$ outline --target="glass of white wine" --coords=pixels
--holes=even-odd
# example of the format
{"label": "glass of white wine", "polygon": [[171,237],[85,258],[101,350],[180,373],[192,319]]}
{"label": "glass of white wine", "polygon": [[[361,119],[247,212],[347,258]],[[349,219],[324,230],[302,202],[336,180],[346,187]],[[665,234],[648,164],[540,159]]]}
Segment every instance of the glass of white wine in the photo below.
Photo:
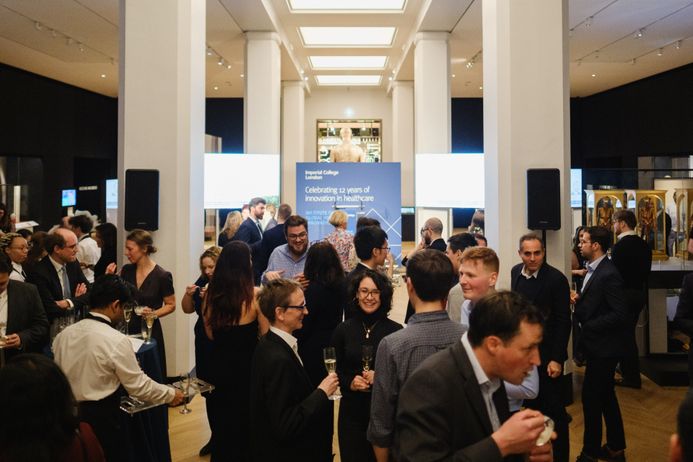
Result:
{"label": "glass of white wine", "polygon": [[[328,347],[323,349],[323,353],[324,363],[328,374],[337,372],[336,367],[337,367],[336,352],[334,347]],[[339,400],[342,396],[338,388],[333,394],[328,397],[331,400]]]}
{"label": "glass of white wine", "polygon": [[141,327],[142,336],[146,343],[151,343],[151,339],[152,329],[154,322],[157,318],[156,314],[152,313],[142,314],[142,322]]}
{"label": "glass of white wine", "polygon": [[133,309],[132,305],[125,304],[123,309],[125,326],[125,334],[127,335],[129,331],[129,323],[132,316],[133,310]]}

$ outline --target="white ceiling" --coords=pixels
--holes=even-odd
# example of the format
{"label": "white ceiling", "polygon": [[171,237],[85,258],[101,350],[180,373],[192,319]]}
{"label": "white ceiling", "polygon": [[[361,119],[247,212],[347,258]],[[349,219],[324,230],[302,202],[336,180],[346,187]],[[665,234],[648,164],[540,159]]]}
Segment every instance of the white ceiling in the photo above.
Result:
{"label": "white ceiling", "polygon": [[[207,43],[213,54],[207,56],[207,96],[212,97],[243,97],[244,30],[275,30],[282,39],[282,80],[298,80],[305,74],[309,88],[316,87],[315,74],[377,74],[383,76],[381,87],[386,92],[390,76],[402,80],[413,80],[413,37],[417,31],[450,31],[452,90],[453,97],[482,97],[482,67],[481,0],[407,0],[404,11],[395,13],[291,13],[287,0],[207,0]],[[571,96],[586,96],[693,62],[693,0],[569,0]],[[118,0],[0,0],[0,62],[109,96],[118,96]],[[298,32],[299,26],[393,26],[397,28],[393,45],[388,48],[304,48]],[[310,68],[308,56],[319,55],[387,55],[387,69],[380,71],[314,71]],[[636,32],[644,28],[642,37],[636,39]],[[473,57],[475,64],[470,68],[466,65]]]}

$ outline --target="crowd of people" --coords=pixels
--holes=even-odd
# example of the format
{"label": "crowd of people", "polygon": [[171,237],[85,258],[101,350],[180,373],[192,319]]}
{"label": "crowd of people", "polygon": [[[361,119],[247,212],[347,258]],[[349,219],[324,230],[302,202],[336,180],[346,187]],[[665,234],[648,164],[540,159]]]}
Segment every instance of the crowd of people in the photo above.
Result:
{"label": "crowd of people", "polygon": [[[577,231],[571,280],[546,262],[545,243],[531,233],[518,237],[518,263],[511,269],[509,291],[496,290],[501,261],[478,228],[443,239],[443,223],[435,217],[425,221],[420,241],[403,260],[405,286],[409,304],[405,327],[389,318],[394,296],[391,255],[387,234],[374,219],[360,217],[353,235],[347,231],[348,215],[337,209],[329,219],[334,231],[311,242],[307,221],[282,203],[267,217],[269,206],[263,198],[253,198],[242,211],[229,213],[217,243],[199,255],[200,278],[187,286],[180,302],[184,313],[195,314],[195,375],[216,387],[205,399],[212,439],[199,451],[217,461],[333,461],[334,401],[341,398],[336,430],[342,462],[450,460],[569,460],[569,420],[564,397],[564,369],[572,333],[575,361],[585,366],[582,393],[584,432],[578,462],[625,460],[626,438],[615,385],[641,387],[635,329],[646,296],[646,283],[651,264],[651,250],[635,232],[635,215],[628,210],[614,213],[614,230],[591,226]],[[141,370],[127,334],[116,329],[128,307],[139,306],[142,315],[155,317],[151,335],[156,341],[162,377],[167,377],[163,332],[159,320],[176,309],[173,276],[152,259],[157,250],[150,232],[132,229],[125,237],[126,266],[116,267],[116,227],[108,223],[95,226],[88,216],[78,214],[50,233],[6,233],[0,237],[0,325],[5,324],[3,352],[7,363],[0,371],[0,399],[7,409],[32,409],[32,418],[23,413],[25,432],[0,418],[0,460],[128,461],[131,453],[118,403],[125,393],[143,401],[178,405],[184,398],[180,391],[152,380]],[[677,434],[671,440],[671,460],[692,461],[693,398],[687,397],[680,409]],[[693,296],[687,295],[685,282],[677,317],[682,326],[693,325]],[[142,316],[127,322],[128,333],[139,333]]]}

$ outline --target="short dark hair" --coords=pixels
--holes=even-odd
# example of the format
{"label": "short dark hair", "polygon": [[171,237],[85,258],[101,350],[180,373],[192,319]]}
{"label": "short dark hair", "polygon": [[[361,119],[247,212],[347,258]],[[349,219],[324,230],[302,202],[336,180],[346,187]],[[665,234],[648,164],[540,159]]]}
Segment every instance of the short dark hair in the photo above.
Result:
{"label": "short dark hair", "polygon": [[12,266],[11,261],[7,255],[4,252],[0,254],[0,274],[10,274],[12,270]]}
{"label": "short dark hair", "polygon": [[677,431],[683,457],[683,460],[687,462],[693,462],[693,392],[688,391],[679,407],[677,415]]}
{"label": "short dark hair", "polygon": [[358,313],[360,309],[358,305],[357,291],[362,280],[366,278],[371,278],[380,292],[380,306],[376,312],[376,317],[379,319],[385,318],[391,309],[394,290],[388,277],[378,271],[368,269],[358,273],[350,280],[349,297],[353,304],[353,312]]}
{"label": "short dark hair", "polygon": [[539,310],[527,299],[519,293],[508,291],[499,291],[487,295],[477,302],[469,317],[469,324],[468,337],[470,344],[474,347],[480,346],[485,338],[491,336],[497,336],[505,343],[509,341],[519,333],[520,325],[523,321],[532,324],[543,324],[544,320]]}
{"label": "short dark hair", "polygon": [[284,203],[279,206],[277,213],[277,218],[284,220],[286,220],[292,213],[292,209],[290,205]]}
{"label": "short dark hair", "polygon": [[133,301],[133,286],[118,276],[113,274],[107,274],[97,277],[90,290],[89,295],[90,309],[99,309],[104,308],[115,301],[120,301],[122,305]]}
{"label": "short dark hair", "polygon": [[478,246],[475,237],[471,233],[465,232],[461,232],[453,235],[448,238],[447,242],[453,252],[463,251],[468,247]]}
{"label": "short dark hair", "polygon": [[354,245],[357,256],[360,260],[365,261],[372,258],[373,249],[383,247],[388,238],[387,233],[378,226],[366,226],[357,230],[357,231],[354,237]]}
{"label": "short dark hair", "polygon": [[115,251],[117,247],[117,228],[111,223],[107,223],[100,224],[95,227],[95,231],[103,242],[103,247],[102,252],[109,250]]}
{"label": "short dark hair", "polygon": [[431,249],[427,249],[416,252],[408,261],[406,272],[407,277],[410,279],[417,296],[423,301],[432,302],[446,299],[451,287],[451,282],[455,276],[454,269],[450,260],[445,253]]}
{"label": "short dark hair", "polygon": [[299,215],[290,215],[286,220],[284,226],[284,232],[288,237],[288,228],[291,227],[304,226],[308,230],[308,223],[306,219]]}
{"label": "short dark hair", "polygon": [[265,199],[261,197],[255,197],[251,199],[249,203],[249,207],[255,207],[259,204],[265,204],[267,203]]}
{"label": "short dark hair", "polygon": [[626,210],[616,210],[612,216],[612,220],[615,222],[618,221],[622,221],[626,223],[626,224],[631,230],[635,230],[637,225],[637,221],[636,216],[634,212],[626,209]]}
{"label": "short dark hair", "polygon": [[46,235],[44,239],[44,247],[46,251],[49,255],[53,253],[56,246],[61,249],[65,247],[66,241],[62,234],[57,232],[53,232]]}
{"label": "short dark hair", "polygon": [[518,249],[521,250],[524,242],[527,241],[535,240],[539,241],[542,249],[545,249],[545,244],[541,238],[537,235],[533,233],[529,233],[522,235],[519,240],[519,244]]}
{"label": "short dark hair", "polygon": [[376,219],[364,216],[360,216],[357,220],[356,229],[357,230],[364,227],[371,226],[375,226],[380,227],[380,222]]}
{"label": "short dark hair", "polygon": [[585,230],[590,236],[590,241],[594,243],[598,243],[605,254],[611,246],[612,242],[612,235],[611,231],[606,228],[599,226],[589,226]]}
{"label": "short dark hair", "polygon": [[474,235],[475,240],[483,240],[488,246],[488,241],[484,234],[480,233],[474,233],[473,237]]}
{"label": "short dark hair", "polygon": [[267,282],[262,288],[258,294],[257,298],[260,309],[262,313],[272,325],[276,320],[276,315],[275,311],[276,307],[280,307],[285,306],[293,293],[297,290],[302,290],[301,286],[296,280],[282,279],[276,279]]}
{"label": "short dark hair", "polygon": [[338,255],[334,247],[330,242],[324,241],[320,241],[310,246],[307,252],[303,273],[308,280],[318,282],[329,288],[344,288],[345,273]]}
{"label": "short dark hair", "polygon": [[93,229],[93,223],[91,219],[85,215],[76,215],[69,218],[68,222],[70,226],[80,229],[82,233],[87,234]]}

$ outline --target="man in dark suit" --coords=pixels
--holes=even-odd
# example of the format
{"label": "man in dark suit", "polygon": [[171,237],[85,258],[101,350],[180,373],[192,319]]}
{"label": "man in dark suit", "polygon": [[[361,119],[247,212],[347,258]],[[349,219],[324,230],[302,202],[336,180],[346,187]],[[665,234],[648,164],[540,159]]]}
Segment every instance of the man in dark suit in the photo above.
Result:
{"label": "man in dark suit", "polygon": [[571,330],[570,289],[567,279],[560,271],[545,262],[545,245],[539,237],[533,234],[527,234],[520,237],[518,253],[523,262],[511,268],[511,289],[523,295],[540,310],[545,320],[544,336],[540,345],[541,365],[538,369],[539,375],[539,394],[535,400],[525,401],[525,406],[539,410],[553,419],[558,437],[554,444],[554,459],[558,462],[567,462],[569,458],[569,424],[562,397],[560,382],[564,363],[567,358],[567,346]]}
{"label": "man in dark suit", "polygon": [[32,352],[39,352],[46,341],[48,333],[48,321],[36,287],[31,284],[9,279],[12,268],[10,261],[3,256],[0,260],[0,324],[5,324],[5,339],[4,352],[6,361],[19,353]]}
{"label": "man in dark suit", "polygon": [[261,197],[255,197],[249,203],[249,215],[247,219],[242,222],[232,240],[239,240],[247,243],[252,248],[257,247],[262,238],[262,230],[260,222],[263,218],[266,205],[265,199]]}
{"label": "man in dark suit", "polygon": [[48,254],[34,266],[28,275],[28,282],[34,284],[38,289],[49,323],[53,323],[55,319],[72,314],[81,315],[85,304],[88,283],[76,259],[78,241],[76,235],[71,231],[60,227],[45,237],[44,245]]}
{"label": "man in dark suit", "polygon": [[611,260],[617,268],[624,282],[624,291],[628,308],[629,334],[627,355],[621,359],[620,366],[622,380],[616,384],[635,388],[641,388],[641,381],[639,365],[639,356],[635,336],[635,331],[641,310],[647,301],[646,286],[652,263],[652,252],[648,245],[635,231],[637,223],[635,214],[629,210],[618,210],[612,215],[614,231],[618,239],[611,252]]}
{"label": "man in dark suit", "polygon": [[337,374],[329,373],[318,387],[314,388],[298,354],[297,340],[291,333],[302,327],[303,317],[308,314],[302,289],[299,283],[286,279],[275,279],[267,282],[258,296],[261,311],[270,323],[270,330],[258,344],[252,360],[250,410],[251,448],[252,460],[259,462],[301,461],[306,462],[328,462],[332,461],[331,440],[327,434],[332,427],[330,409],[334,403],[327,398],[336,391],[338,384]]}
{"label": "man in dark suit", "polygon": [[461,460],[492,462],[506,460],[523,460],[522,455],[530,455],[534,461],[551,461],[551,443],[537,446],[538,438],[545,428],[542,414],[534,410],[523,410],[510,417],[507,397],[501,380],[519,385],[531,370],[540,363],[539,346],[542,336],[542,317],[539,311],[522,296],[511,292],[497,292],[482,298],[470,315],[470,327],[461,340],[446,349],[427,358],[406,381],[399,396],[395,448],[396,460],[403,462],[416,462],[426,460]]}
{"label": "man in dark suit", "polygon": [[[622,417],[614,387],[614,374],[617,363],[627,352],[629,317],[623,289],[623,281],[615,265],[607,258],[606,253],[612,241],[611,231],[601,227],[587,227],[580,241],[581,252],[587,261],[587,271],[580,296],[576,296],[575,315],[581,327],[581,334],[578,347],[585,359],[586,365],[582,393],[584,425],[583,448],[577,462],[594,462],[598,460],[625,460],[624,454],[626,446]],[[602,415],[606,425],[607,443],[600,447],[602,439]]]}
{"label": "man in dark suit", "polygon": [[267,268],[269,258],[273,250],[278,247],[287,243],[284,224],[292,213],[291,205],[285,204],[281,204],[278,210],[276,225],[270,229],[263,233],[261,244],[259,249],[253,259],[253,268],[255,276],[255,284],[259,285],[262,274]]}

